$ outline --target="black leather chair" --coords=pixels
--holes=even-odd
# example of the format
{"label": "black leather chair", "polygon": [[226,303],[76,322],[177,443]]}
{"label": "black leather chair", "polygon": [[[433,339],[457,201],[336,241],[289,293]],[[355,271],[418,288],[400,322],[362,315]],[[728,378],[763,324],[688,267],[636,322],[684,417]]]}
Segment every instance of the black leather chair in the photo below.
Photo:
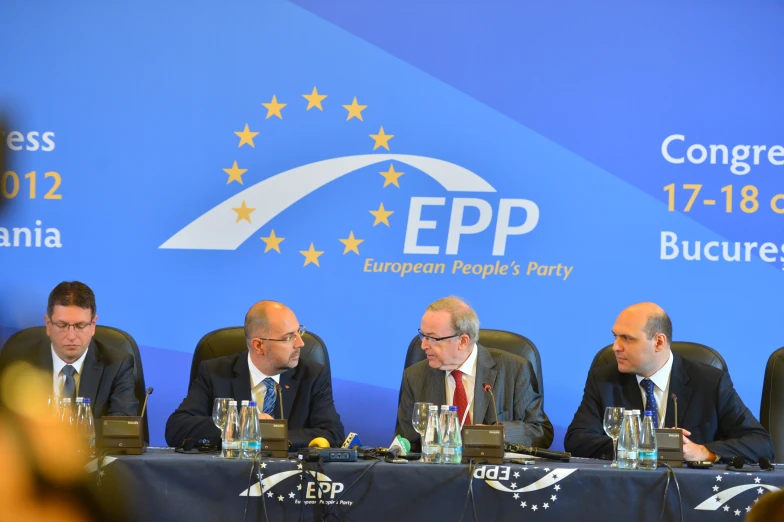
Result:
{"label": "black leather chair", "polygon": [[[95,329],[94,339],[109,346],[131,354],[134,359],[134,376],[135,382],[134,393],[141,409],[145,399],[146,389],[141,358],[138,345],[131,335],[124,331],[116,328],[98,324]],[[3,347],[14,345],[36,346],[48,339],[45,327],[39,326],[21,330],[13,334],[6,342]],[[149,432],[147,414],[145,410],[143,425],[145,441],[149,443]]]}
{"label": "black leather chair", "polygon": [[[198,342],[193,356],[189,382],[193,382],[197,376],[199,365],[206,360],[233,354],[248,350],[243,326],[222,328],[208,333],[201,338]],[[316,334],[306,331],[302,337],[304,345],[301,349],[301,356],[319,363],[330,369],[328,352],[324,341]]]}
{"label": "black leather chair", "polygon": [[[523,357],[530,361],[535,372],[536,382],[532,383],[535,389],[544,397],[543,382],[540,355],[534,343],[524,336],[508,331],[492,329],[480,329],[478,343],[487,348],[493,348],[503,350]],[[416,335],[408,347],[404,369],[418,362],[426,359],[425,353],[421,348],[421,340]]]}
{"label": "black leather chair", "polygon": [[[722,356],[714,349],[698,343],[673,341],[671,344],[671,348],[674,354],[677,354],[685,358],[705,363],[727,372],[727,366]],[[616,359],[612,349],[613,345],[611,344],[600,350],[594,358],[590,368],[592,368],[610,363],[615,363]]]}
{"label": "black leather chair", "polygon": [[763,385],[760,414],[760,422],[771,435],[774,446],[774,455],[779,462],[784,461],[784,346],[774,352],[769,359],[766,367]]}

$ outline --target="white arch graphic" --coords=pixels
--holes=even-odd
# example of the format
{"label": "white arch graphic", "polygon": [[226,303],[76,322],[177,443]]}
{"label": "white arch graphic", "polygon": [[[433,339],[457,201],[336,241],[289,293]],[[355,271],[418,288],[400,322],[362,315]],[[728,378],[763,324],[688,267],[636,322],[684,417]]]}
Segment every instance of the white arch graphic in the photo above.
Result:
{"label": "white arch graphic", "polygon": [[763,484],[749,484],[732,487],[730,488],[710,497],[694,508],[696,510],[701,510],[714,511],[721,507],[726,503],[738,495],[748,490],[762,488],[772,492],[779,491],[779,487]]}
{"label": "white arch graphic", "polygon": [[[301,471],[293,470],[294,471],[279,472],[256,483],[248,489],[242,491],[238,496],[248,496],[257,497],[262,495],[279,483],[288,478],[302,473]],[[332,479],[325,475],[319,472],[307,471],[307,473],[315,477],[318,482],[332,482]]]}
{"label": "white arch graphic", "polygon": [[577,471],[577,468],[558,468],[550,472],[542,478],[527,486],[515,489],[509,488],[504,485],[500,482],[496,480],[485,480],[486,483],[493,488],[501,491],[515,493],[526,493],[546,488],[551,486],[564,479],[576,471]]}
{"label": "white arch graphic", "polygon": [[[283,172],[255,184],[223,201],[191,222],[163,243],[159,249],[234,250],[258,230],[280,213],[304,197],[330,182],[354,171],[376,163],[394,160],[407,164],[427,174],[450,192],[496,192],[488,182],[473,172],[458,165],[442,160],[423,156],[399,154],[365,154],[328,159],[300,166]],[[245,221],[236,222],[236,214],[231,208],[240,208],[243,199],[249,207],[257,209],[252,214],[252,224]]]}

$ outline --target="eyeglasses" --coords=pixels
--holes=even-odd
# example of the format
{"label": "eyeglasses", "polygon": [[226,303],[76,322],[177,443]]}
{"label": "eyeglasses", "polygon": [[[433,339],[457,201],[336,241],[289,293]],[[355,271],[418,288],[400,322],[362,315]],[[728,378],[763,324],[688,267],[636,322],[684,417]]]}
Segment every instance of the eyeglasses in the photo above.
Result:
{"label": "eyeglasses", "polygon": [[259,339],[267,341],[290,342],[294,340],[296,336],[302,337],[306,330],[304,325],[300,325],[297,331],[287,334],[281,339],[264,338],[258,337]]}
{"label": "eyeglasses", "polygon": [[418,328],[418,335],[421,341],[427,340],[430,343],[436,343],[445,340],[461,336],[463,333],[459,333],[447,336],[441,337],[434,337],[426,335]]}
{"label": "eyeglasses", "polygon": [[55,327],[55,329],[61,332],[67,332],[72,326],[75,331],[81,333],[88,329],[92,324],[92,322],[80,323],[72,324],[60,322],[54,322],[50,323]]}

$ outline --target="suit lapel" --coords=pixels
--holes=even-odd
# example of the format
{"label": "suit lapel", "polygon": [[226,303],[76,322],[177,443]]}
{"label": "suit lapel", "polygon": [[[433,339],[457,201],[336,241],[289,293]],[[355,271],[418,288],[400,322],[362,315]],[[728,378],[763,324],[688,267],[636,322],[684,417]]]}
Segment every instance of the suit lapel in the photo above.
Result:
{"label": "suit lapel", "polygon": [[[294,401],[296,397],[301,376],[297,365],[297,368],[287,371],[280,375],[279,383],[280,387],[280,398],[283,402],[283,412],[286,419],[290,417]],[[276,402],[275,412],[273,417],[280,418],[280,405]]]}
{"label": "suit lapel", "polygon": [[49,372],[47,373],[52,376],[54,367],[53,365],[52,346],[49,338],[45,337],[41,342],[38,349],[34,363],[43,370]]}
{"label": "suit lapel", "polygon": [[[624,406],[629,405],[626,409],[636,409],[641,411],[644,411],[641,388],[636,378],[636,374],[621,374],[621,392],[622,396],[620,405]],[[611,407],[616,405],[607,405]]]}
{"label": "suit lapel", "polygon": [[425,370],[428,375],[423,380],[423,388],[422,401],[436,405],[442,405],[451,402],[451,397],[447,401],[446,390],[445,371],[433,369],[426,365]]}
{"label": "suit lapel", "polygon": [[95,404],[97,397],[97,393],[103,373],[103,369],[102,358],[95,342],[91,340],[84,362],[77,395],[81,397],[86,397],[91,399]]}
{"label": "suit lapel", "polygon": [[490,401],[489,393],[486,393],[483,388],[484,383],[490,384],[495,390],[497,373],[495,369],[495,361],[487,349],[482,346],[477,344],[475,348],[477,351],[477,360],[474,391],[474,401],[472,422],[475,424],[493,424],[496,420],[497,411],[491,415],[489,419],[487,417],[487,412]]}
{"label": "suit lapel", "polygon": [[241,353],[238,357],[233,369],[234,373],[234,376],[231,381],[231,386],[232,396],[238,401],[238,405],[242,400],[251,400],[252,398],[250,379],[250,371],[248,365],[247,353],[244,357]]}
{"label": "suit lapel", "polygon": [[667,397],[667,407],[665,415],[665,426],[674,428],[675,408],[672,398],[672,394],[677,397],[678,405],[678,418],[677,426],[682,427],[683,423],[690,401],[693,391],[688,385],[690,378],[683,364],[682,357],[675,354],[671,371],[669,387],[669,397]]}

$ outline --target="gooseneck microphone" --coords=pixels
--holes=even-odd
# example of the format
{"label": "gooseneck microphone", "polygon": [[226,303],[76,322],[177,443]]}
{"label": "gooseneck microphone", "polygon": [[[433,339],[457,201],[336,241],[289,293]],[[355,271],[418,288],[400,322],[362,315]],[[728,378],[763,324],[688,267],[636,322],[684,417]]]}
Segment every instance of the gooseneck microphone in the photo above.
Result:
{"label": "gooseneck microphone", "polygon": [[671,396],[674,406],[674,428],[677,429],[678,427],[678,409],[677,396],[673,393]]}
{"label": "gooseneck microphone", "polygon": [[507,442],[505,445],[505,450],[509,452],[526,454],[546,459],[564,462],[569,462],[571,457],[571,453],[526,446]]}
{"label": "gooseneck microphone", "polygon": [[154,391],[152,387],[148,387],[146,391],[145,398],[143,405],[143,406],[140,417],[144,417],[144,416],[146,409],[147,402],[149,397],[153,392]]}
{"label": "gooseneck microphone", "polygon": [[484,391],[490,394],[492,400],[493,408],[495,419],[494,425],[498,425],[497,409],[494,395],[492,390],[492,386],[490,384],[484,383],[483,382],[483,387]]}
{"label": "gooseneck microphone", "polygon": [[277,398],[280,408],[280,419],[284,421],[284,414],[282,400],[281,389],[280,385],[276,382],[275,383],[275,390]]}

